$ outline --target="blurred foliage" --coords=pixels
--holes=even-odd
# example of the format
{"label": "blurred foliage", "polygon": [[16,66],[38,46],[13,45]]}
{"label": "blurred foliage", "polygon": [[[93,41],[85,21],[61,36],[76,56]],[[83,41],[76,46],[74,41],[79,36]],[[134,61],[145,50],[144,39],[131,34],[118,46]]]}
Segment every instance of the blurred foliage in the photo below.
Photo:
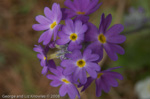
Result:
{"label": "blurred foliage", "polygon": [[126,52],[125,55],[121,56],[123,55],[119,55],[120,57],[119,56],[119,61],[113,62],[117,65],[121,64],[127,68],[129,69],[133,69],[135,70],[140,69],[144,66],[149,66],[150,64],[149,58],[150,54],[150,46],[148,46],[150,43],[150,35],[149,31],[144,31],[140,33],[136,33],[128,35],[127,38],[125,49]]}

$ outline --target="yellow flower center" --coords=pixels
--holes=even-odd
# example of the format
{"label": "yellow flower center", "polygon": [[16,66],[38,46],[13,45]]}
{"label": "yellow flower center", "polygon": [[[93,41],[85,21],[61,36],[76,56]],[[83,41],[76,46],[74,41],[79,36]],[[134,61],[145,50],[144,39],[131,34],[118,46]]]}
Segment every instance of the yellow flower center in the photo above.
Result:
{"label": "yellow flower center", "polygon": [[54,21],[50,26],[51,30],[52,29],[57,25],[56,21]]}
{"label": "yellow flower center", "polygon": [[44,55],[44,60],[46,60],[46,57]]}
{"label": "yellow flower center", "polygon": [[78,11],[79,12],[75,12],[79,15],[84,15],[85,13],[86,12],[82,12]]}
{"label": "yellow flower center", "polygon": [[66,79],[62,79],[62,81],[68,84],[71,83]]}
{"label": "yellow flower center", "polygon": [[98,40],[102,43],[106,43],[106,37],[102,34],[101,33],[98,37]]}
{"label": "yellow flower center", "polygon": [[70,36],[70,40],[75,41],[76,41],[78,37],[76,33],[72,33]]}
{"label": "yellow flower center", "polygon": [[100,78],[103,74],[104,73],[99,73],[97,76],[97,78]]}
{"label": "yellow flower center", "polygon": [[86,64],[85,60],[81,59],[79,60],[78,60],[76,64],[77,64],[77,66],[81,68],[85,66]]}

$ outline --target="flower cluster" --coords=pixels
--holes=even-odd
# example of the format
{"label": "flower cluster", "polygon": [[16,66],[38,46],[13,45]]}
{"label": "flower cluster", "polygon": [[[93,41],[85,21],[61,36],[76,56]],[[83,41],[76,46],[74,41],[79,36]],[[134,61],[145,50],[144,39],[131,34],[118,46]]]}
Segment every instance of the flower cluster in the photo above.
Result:
{"label": "flower cluster", "polygon": [[[39,15],[34,19],[40,24],[34,24],[33,29],[37,31],[41,31],[46,30],[39,38],[38,43],[43,43],[43,45],[35,45],[34,51],[38,52],[37,57],[39,58],[42,68],[43,66],[42,74],[47,76],[48,80],[49,79],[53,81],[49,84],[54,87],[61,86],[59,90],[60,96],[65,96],[67,93],[71,99],[73,99],[77,96],[80,98],[79,92],[77,88],[83,86],[82,92],[95,80],[96,86],[96,97],[102,96],[101,95],[102,90],[107,93],[111,87],[117,87],[118,83],[116,79],[122,80],[123,78],[121,74],[111,71],[120,67],[111,68],[102,71],[98,63],[102,60],[103,56],[103,51],[105,50],[108,56],[114,61],[118,60],[117,54],[124,54],[124,50],[119,44],[123,43],[126,39],[126,37],[120,34],[124,28],[121,24],[116,24],[109,28],[112,20],[112,15],[110,14],[105,17],[105,14],[102,14],[100,24],[98,29],[94,24],[89,22],[89,17],[88,15],[96,11],[100,7],[102,3],[99,3],[99,0],[66,0],[64,4],[68,7],[61,9],[59,4],[55,3],[52,6],[52,10],[47,7],[44,8],[44,12],[45,16]],[[55,65],[55,57],[61,60],[59,67]],[[65,25],[60,23],[62,20],[65,21]],[[51,71],[51,74],[47,73]]]}

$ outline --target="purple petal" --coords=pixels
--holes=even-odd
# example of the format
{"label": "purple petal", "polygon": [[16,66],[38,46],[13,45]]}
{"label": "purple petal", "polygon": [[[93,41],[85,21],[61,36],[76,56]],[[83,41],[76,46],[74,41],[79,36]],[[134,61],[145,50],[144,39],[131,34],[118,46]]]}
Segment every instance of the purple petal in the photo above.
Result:
{"label": "purple petal", "polygon": [[112,15],[110,13],[105,19],[105,15],[103,13],[102,17],[101,22],[99,29],[99,32],[101,32],[105,34],[105,33],[107,29],[111,23],[112,19]]}
{"label": "purple petal", "polygon": [[126,52],[124,50],[120,45],[112,44],[111,44],[111,48],[113,51],[122,55]]}
{"label": "purple petal", "polygon": [[79,11],[81,11],[81,0],[74,0],[73,4],[74,4],[76,8],[76,12]]}
{"label": "purple petal", "polygon": [[[91,77],[89,77],[88,76],[87,81],[84,85],[84,86],[81,91],[82,92],[90,86],[94,79]],[[81,85],[82,85],[82,84],[81,83]],[[80,87],[80,86],[79,85],[79,87]]]}
{"label": "purple petal", "polygon": [[76,39],[77,44],[81,44],[84,40],[84,34],[79,34],[78,37],[77,41]]}
{"label": "purple petal", "polygon": [[[62,75],[62,71],[58,71],[58,69],[55,69],[51,68],[50,71],[57,76],[58,76]],[[57,68],[58,68],[58,67],[57,66]]]}
{"label": "purple petal", "polygon": [[67,57],[72,59],[73,60],[83,59],[82,58],[82,54],[80,50],[74,50],[72,53],[67,55]]}
{"label": "purple petal", "polygon": [[90,70],[100,71],[101,68],[100,67],[97,63],[87,62],[87,67],[90,68],[92,69]]}
{"label": "purple petal", "polygon": [[41,66],[46,66],[46,60],[42,59],[41,62]]}
{"label": "purple petal", "polygon": [[74,85],[73,84],[69,84],[71,85],[68,85],[68,94],[71,99],[75,99],[76,97],[77,94],[80,99],[80,96],[78,91]]}
{"label": "purple petal", "polygon": [[105,30],[104,25],[105,18],[105,14],[103,13],[101,16],[100,24],[99,29],[99,33],[104,33]]}
{"label": "purple petal", "polygon": [[34,45],[36,46],[32,49],[36,52],[43,53],[43,49],[41,45]]}
{"label": "purple petal", "polygon": [[48,30],[50,27],[49,28],[50,24],[43,24],[45,25],[41,24],[34,24],[32,27],[33,29],[37,31]]}
{"label": "purple petal", "polygon": [[75,33],[79,33],[80,30],[82,26],[82,22],[79,20],[75,21],[75,25],[74,23],[75,27]]}
{"label": "purple petal", "polygon": [[62,67],[58,66],[57,65],[57,70],[61,73],[62,73],[64,69]]}
{"label": "purple petal", "polygon": [[46,66],[44,66],[42,70],[42,74],[45,75],[46,75],[48,71],[48,67]]}
{"label": "purple petal", "polygon": [[83,54],[83,58],[87,61],[95,61],[99,59],[99,55],[95,54],[92,54],[92,50],[88,49],[85,49],[84,53]]}
{"label": "purple petal", "polygon": [[40,43],[46,39],[49,32],[50,31],[46,31],[43,33],[42,34],[39,39],[38,42],[39,43]]}
{"label": "purple petal", "polygon": [[118,86],[118,82],[113,78],[110,76],[108,76],[104,78],[108,81],[109,85],[114,86],[112,87],[117,87]]}
{"label": "purple petal", "polygon": [[47,37],[44,39],[43,44],[43,45],[47,45],[51,40],[53,33],[53,32],[49,30],[47,34]]}
{"label": "purple petal", "polygon": [[116,79],[123,80],[123,76],[119,73],[115,72],[110,71],[112,72],[106,72],[106,75],[110,75],[112,77]]}
{"label": "purple petal", "polygon": [[48,79],[53,80],[58,80],[59,78],[53,75],[49,74],[47,76]]}
{"label": "purple petal", "polygon": [[109,81],[107,81],[105,76],[102,76],[101,79],[101,83],[102,81],[101,86],[104,91],[104,92],[108,93],[110,90],[110,88]]}
{"label": "purple petal", "polygon": [[[59,37],[62,37],[56,41],[56,44],[61,45],[67,44],[70,40],[68,36],[69,35],[67,35],[62,32],[60,32],[58,33]],[[60,35],[60,33],[61,33],[61,34]]]}
{"label": "purple petal", "polygon": [[121,35],[116,35],[114,36],[106,37],[108,42],[111,43],[121,44],[121,43],[125,42],[126,38],[125,36]]}
{"label": "purple petal", "polygon": [[90,57],[90,56],[92,52],[92,50],[91,50],[87,48],[86,48],[83,53],[83,58],[85,58]]}
{"label": "purple petal", "polygon": [[69,51],[78,50],[82,48],[82,45],[77,44],[77,42],[71,41],[68,46],[68,49]]}
{"label": "purple petal", "polygon": [[[88,12],[86,14],[90,14],[91,9],[92,9],[97,6],[96,6],[99,0],[95,0],[90,2],[90,5],[86,8],[85,12]],[[97,9],[96,9],[97,10]],[[93,11],[92,12],[93,12]],[[89,12],[89,13],[88,13]]]}
{"label": "purple petal", "polygon": [[61,62],[61,66],[66,67],[71,67],[69,66],[73,67],[75,65],[74,61],[70,60],[64,60]]}
{"label": "purple petal", "polygon": [[75,20],[80,20],[84,23],[87,23],[89,19],[89,16],[79,15],[73,20],[77,21]]}
{"label": "purple petal", "polygon": [[55,41],[56,40],[59,29],[61,26],[62,25],[57,25],[59,26],[56,26],[53,32],[54,32],[53,41]]}
{"label": "purple petal", "polygon": [[79,76],[80,68],[78,68],[74,71],[73,76],[73,80],[76,81],[78,80]]}
{"label": "purple petal", "polygon": [[98,54],[99,55],[99,59],[95,62],[99,62],[103,57],[103,48],[102,44],[98,42],[93,42],[95,43],[90,44],[87,48],[91,49],[93,53],[94,54]]}
{"label": "purple petal", "polygon": [[52,59],[48,61],[48,66],[51,68],[56,69],[56,65],[54,61]]}
{"label": "purple petal", "polygon": [[87,23],[88,29],[86,33],[85,34],[85,41],[96,41],[97,39],[98,34],[98,30],[96,26],[91,23]]}
{"label": "purple petal", "polygon": [[73,73],[77,67],[73,66],[68,67],[70,66],[68,66],[63,72],[63,73],[65,76],[69,75]]}
{"label": "purple petal", "polygon": [[87,78],[85,69],[83,68],[82,68],[79,73],[79,75],[78,73],[81,84],[85,84],[87,82]]}
{"label": "purple petal", "polygon": [[99,97],[101,96],[102,88],[101,86],[100,86],[102,82],[101,83],[101,79],[97,79],[96,81],[95,79],[96,89],[96,96]]}
{"label": "purple petal", "polygon": [[116,53],[112,50],[110,46],[112,45],[108,43],[105,43],[104,46],[104,48],[109,57],[114,61],[118,60],[118,57]]}
{"label": "purple petal", "polygon": [[76,11],[77,10],[75,6],[71,0],[66,0],[64,4],[66,5],[64,6],[66,6],[73,10],[74,11]]}
{"label": "purple petal", "polygon": [[54,87],[57,87],[62,84],[62,82],[57,80],[55,80],[51,82],[50,85]]}
{"label": "purple petal", "polygon": [[53,12],[47,7],[44,8],[44,13],[46,17],[52,21],[53,21],[54,17]]}
{"label": "purple petal", "polygon": [[86,0],[86,3],[84,0],[80,0],[82,5],[80,6],[83,11],[86,11],[87,8],[90,4],[91,3],[90,0]]}
{"label": "purple petal", "polygon": [[67,19],[66,21],[65,19],[66,26],[65,26],[62,28],[64,33],[70,35],[70,34],[75,32],[74,28],[74,24],[72,20],[71,19]]}
{"label": "purple petal", "polygon": [[99,59],[99,55],[96,54],[92,54],[88,59],[88,61],[97,61]]}
{"label": "purple petal", "polygon": [[122,67],[123,66],[119,66],[117,67],[113,67],[106,70],[103,71],[109,71],[117,69]]}
{"label": "purple petal", "polygon": [[62,20],[66,20],[67,18],[66,8],[61,8],[62,14]]}
{"label": "purple petal", "polygon": [[115,24],[117,25],[113,25],[106,33],[106,36],[110,36],[117,35],[123,31],[124,29],[123,25],[119,24]]}
{"label": "purple petal", "polygon": [[41,15],[37,15],[39,16],[35,16],[37,17],[35,18],[37,22],[39,22],[41,24],[48,24],[52,23],[50,20],[45,17]]}
{"label": "purple petal", "polygon": [[74,12],[74,11],[70,9],[66,9],[65,12],[67,14],[66,19],[68,18],[72,18],[72,17],[76,16],[76,12]]}
{"label": "purple petal", "polygon": [[62,18],[62,14],[61,9],[59,4],[55,3],[52,5],[52,10],[54,17],[53,21],[54,20],[55,20],[59,23],[60,22]]}
{"label": "purple petal", "polygon": [[[86,12],[87,15],[94,12],[98,9],[99,9],[99,7],[103,4],[101,3],[98,4],[92,9],[87,13]],[[95,2],[95,1],[94,0],[94,2]]]}
{"label": "purple petal", "polygon": [[92,78],[96,78],[97,76],[97,75],[96,71],[92,70],[91,68],[87,67],[86,70],[88,73]]}
{"label": "purple petal", "polygon": [[82,25],[82,22],[80,20],[76,20],[75,23],[75,33],[80,34],[85,33],[87,30],[87,25],[85,24]]}
{"label": "purple petal", "polygon": [[88,28],[86,24],[83,24],[82,27],[79,28],[81,28],[80,31],[76,32],[79,34],[85,33],[86,32]]}
{"label": "purple petal", "polygon": [[112,21],[112,15],[110,14],[106,17],[105,22],[105,30],[106,28],[105,33],[107,29],[110,25]]}
{"label": "purple petal", "polygon": [[63,83],[59,90],[60,97],[61,96],[65,96],[68,90],[67,91],[67,86],[64,84]]}
{"label": "purple petal", "polygon": [[37,54],[37,57],[40,59],[44,59],[44,55],[40,53],[41,54]]}

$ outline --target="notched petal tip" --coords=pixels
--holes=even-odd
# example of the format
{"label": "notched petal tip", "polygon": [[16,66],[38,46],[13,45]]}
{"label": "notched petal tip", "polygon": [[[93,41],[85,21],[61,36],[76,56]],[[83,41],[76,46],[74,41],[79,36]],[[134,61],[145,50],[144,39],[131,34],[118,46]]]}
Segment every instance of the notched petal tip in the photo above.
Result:
{"label": "notched petal tip", "polygon": [[33,24],[32,27],[33,30],[36,30],[36,24]]}

